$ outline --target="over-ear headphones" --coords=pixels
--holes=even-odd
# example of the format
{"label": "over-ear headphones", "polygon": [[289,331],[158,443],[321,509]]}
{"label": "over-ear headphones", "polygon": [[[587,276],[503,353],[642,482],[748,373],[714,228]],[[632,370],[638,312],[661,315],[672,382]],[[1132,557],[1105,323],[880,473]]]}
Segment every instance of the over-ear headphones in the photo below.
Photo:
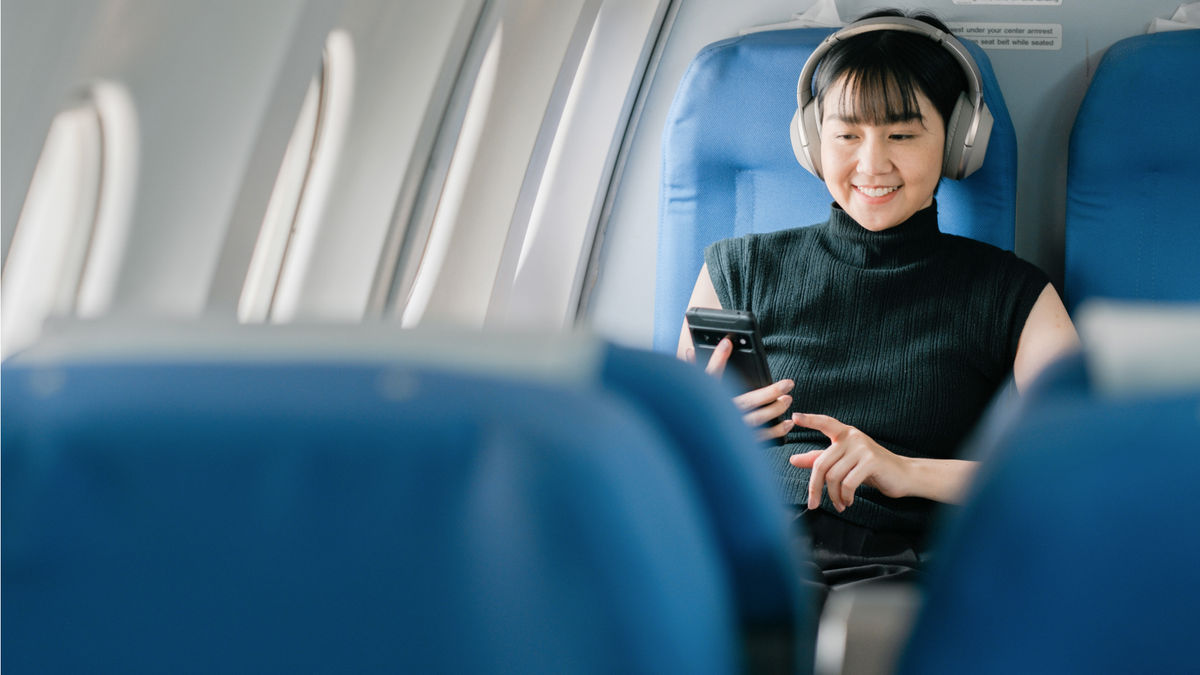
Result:
{"label": "over-ear headphones", "polygon": [[927,37],[945,48],[962,67],[966,75],[968,90],[960,95],[946,124],[946,139],[942,175],[949,178],[958,179],[968,176],[982,166],[993,123],[993,116],[983,100],[982,78],[977,65],[963,44],[953,36],[927,23],[904,17],[875,17],[853,23],[826,38],[813,52],[804,65],[797,86],[797,111],[792,119],[790,132],[793,149],[800,164],[821,179],[821,170],[818,104],[812,91],[812,82],[819,63],[828,51],[839,41],[871,31],[890,30],[913,33]]}

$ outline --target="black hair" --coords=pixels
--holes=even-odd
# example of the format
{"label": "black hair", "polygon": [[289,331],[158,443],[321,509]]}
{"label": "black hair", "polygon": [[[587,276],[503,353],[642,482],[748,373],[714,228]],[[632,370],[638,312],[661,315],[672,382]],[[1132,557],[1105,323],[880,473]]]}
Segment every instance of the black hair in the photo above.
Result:
{"label": "black hair", "polygon": [[[832,84],[845,77],[849,86],[843,89],[843,100],[839,102],[839,109],[853,111],[853,120],[875,125],[887,124],[921,118],[917,92],[927,97],[941,116],[944,125],[948,126],[951,114],[959,97],[968,87],[967,77],[960,62],[944,47],[923,35],[899,31],[880,30],[865,33],[837,42],[822,59],[814,79],[815,93],[819,105],[823,105],[825,93]],[[931,13],[918,12],[906,16],[928,24],[950,34],[950,30]],[[880,10],[863,15],[859,20],[878,17],[906,17],[900,10]],[[853,92],[854,101],[846,100],[847,92]]]}

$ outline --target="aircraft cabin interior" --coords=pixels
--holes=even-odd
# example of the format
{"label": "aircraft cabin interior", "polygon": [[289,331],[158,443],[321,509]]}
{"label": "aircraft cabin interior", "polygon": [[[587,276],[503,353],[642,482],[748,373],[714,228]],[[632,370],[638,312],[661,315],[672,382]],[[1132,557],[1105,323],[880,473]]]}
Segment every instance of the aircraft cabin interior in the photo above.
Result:
{"label": "aircraft cabin interior", "polygon": [[0,669],[7,673],[785,673],[803,675],[971,673],[1200,673],[1200,663],[1200,353],[1200,2],[1089,0],[4,0],[0,8]]}

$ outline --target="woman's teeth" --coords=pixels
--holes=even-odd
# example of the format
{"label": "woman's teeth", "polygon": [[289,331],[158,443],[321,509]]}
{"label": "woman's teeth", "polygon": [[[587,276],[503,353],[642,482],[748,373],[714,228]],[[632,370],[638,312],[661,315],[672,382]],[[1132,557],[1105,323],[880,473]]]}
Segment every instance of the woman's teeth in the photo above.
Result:
{"label": "woman's teeth", "polygon": [[856,189],[868,197],[882,197],[900,188],[899,186],[885,187],[870,187],[856,186]]}

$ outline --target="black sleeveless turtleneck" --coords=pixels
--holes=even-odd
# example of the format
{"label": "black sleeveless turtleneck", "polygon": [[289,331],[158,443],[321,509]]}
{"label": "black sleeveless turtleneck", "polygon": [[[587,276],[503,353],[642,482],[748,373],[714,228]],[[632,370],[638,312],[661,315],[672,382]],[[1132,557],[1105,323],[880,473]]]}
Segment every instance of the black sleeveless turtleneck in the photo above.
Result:
{"label": "black sleeveless turtleneck", "polygon": [[[753,311],[757,316],[774,379],[794,379],[792,412],[824,414],[856,427],[893,452],[912,457],[952,458],[994,394],[1010,375],[1020,334],[1030,310],[1049,280],[1038,268],[995,246],[938,231],[935,203],[896,227],[876,233],[862,227],[835,204],[829,220],[823,224],[719,241],[704,251],[709,272],[723,307]],[[839,516],[857,524],[884,530],[925,533],[934,503],[920,498],[889,499],[871,487],[860,487],[853,504]],[[764,450],[780,479],[787,503],[805,504],[809,471],[789,465],[789,455],[828,446],[829,441],[816,430],[795,429],[782,444]],[[822,508],[834,511],[826,495]]]}

